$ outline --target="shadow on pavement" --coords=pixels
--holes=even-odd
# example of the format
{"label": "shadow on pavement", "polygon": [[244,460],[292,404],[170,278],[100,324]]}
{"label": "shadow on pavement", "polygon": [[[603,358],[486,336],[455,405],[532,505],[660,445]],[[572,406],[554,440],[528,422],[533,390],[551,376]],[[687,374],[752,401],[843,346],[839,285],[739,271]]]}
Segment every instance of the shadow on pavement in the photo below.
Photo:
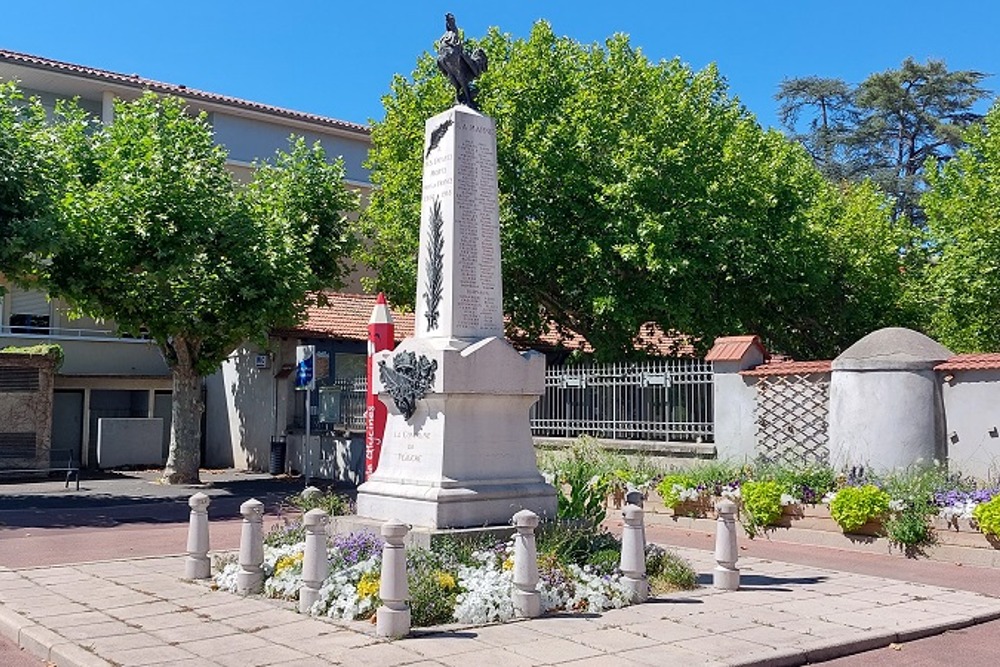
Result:
{"label": "shadow on pavement", "polygon": [[[290,496],[300,493],[305,485],[301,478],[232,473],[221,475],[202,473],[203,484],[198,486],[173,486],[158,484],[156,473],[144,472],[85,473],[78,492],[71,486],[66,490],[61,481],[49,479],[0,483],[0,529],[34,528],[103,527],[132,523],[176,523],[189,521],[188,498],[200,491],[210,496],[209,519],[239,518],[239,506],[252,497],[264,503],[266,512],[271,514],[279,512],[279,505]],[[355,493],[354,487],[344,485],[338,486],[315,479],[312,484],[322,489],[333,488],[338,492],[353,497]]]}

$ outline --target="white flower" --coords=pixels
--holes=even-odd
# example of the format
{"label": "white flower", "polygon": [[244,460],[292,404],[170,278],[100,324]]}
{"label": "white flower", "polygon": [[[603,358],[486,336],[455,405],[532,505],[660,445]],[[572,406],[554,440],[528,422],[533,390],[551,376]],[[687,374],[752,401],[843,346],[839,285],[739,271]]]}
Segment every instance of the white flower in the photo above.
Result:
{"label": "white flower", "polygon": [[836,497],[837,493],[832,491],[826,493],[822,498],[820,502],[827,505],[831,504]]}
{"label": "white flower", "polygon": [[889,502],[889,510],[893,512],[900,512],[904,510],[907,506],[906,501],[901,499],[891,499]]}
{"label": "white flower", "polygon": [[721,489],[721,496],[727,499],[735,501],[739,500],[741,496],[740,486],[727,486]]}
{"label": "white flower", "polygon": [[693,502],[698,501],[700,497],[700,493],[697,489],[685,487],[679,484],[673,485],[673,490],[677,495],[678,499],[682,501],[689,501]]}
{"label": "white flower", "polygon": [[800,500],[791,495],[786,493],[782,493],[780,500],[780,504],[784,507],[785,506],[795,505],[800,504]]}

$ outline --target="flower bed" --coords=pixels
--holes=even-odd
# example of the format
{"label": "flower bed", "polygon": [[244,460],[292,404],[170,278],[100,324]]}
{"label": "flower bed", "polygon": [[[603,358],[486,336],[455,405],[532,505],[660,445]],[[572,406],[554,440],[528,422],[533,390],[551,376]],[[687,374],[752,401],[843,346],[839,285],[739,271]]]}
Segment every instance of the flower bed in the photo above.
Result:
{"label": "flower bed", "polygon": [[[437,550],[407,548],[407,564],[413,625],[417,627],[446,623],[481,624],[513,620],[513,541],[473,548],[463,543],[449,543]],[[552,549],[540,551],[538,566],[542,611],[598,612],[631,604],[632,594],[617,566],[620,556],[620,543],[608,533],[591,533],[592,529],[555,525],[543,526],[538,540]],[[370,532],[332,536],[327,547],[328,575],[321,586],[320,595],[309,613],[341,620],[370,619],[380,604],[381,539]],[[302,583],[304,540],[283,544],[264,544],[264,594],[275,599],[296,600]],[[647,546],[647,570],[653,579],[671,569],[692,587],[695,577],[689,566],[659,547]],[[214,583],[219,589],[236,592],[239,566],[233,555],[219,564]]]}

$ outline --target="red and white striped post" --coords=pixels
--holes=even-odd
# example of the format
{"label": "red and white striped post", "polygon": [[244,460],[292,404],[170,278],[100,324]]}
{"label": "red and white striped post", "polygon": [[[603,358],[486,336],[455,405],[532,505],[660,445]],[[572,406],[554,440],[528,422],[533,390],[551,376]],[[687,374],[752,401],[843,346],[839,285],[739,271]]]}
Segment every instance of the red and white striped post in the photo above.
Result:
{"label": "red and white striped post", "polygon": [[370,478],[378,464],[387,416],[387,408],[373,391],[373,355],[377,352],[394,349],[394,324],[384,294],[379,292],[368,326],[367,393],[365,464],[365,479]]}

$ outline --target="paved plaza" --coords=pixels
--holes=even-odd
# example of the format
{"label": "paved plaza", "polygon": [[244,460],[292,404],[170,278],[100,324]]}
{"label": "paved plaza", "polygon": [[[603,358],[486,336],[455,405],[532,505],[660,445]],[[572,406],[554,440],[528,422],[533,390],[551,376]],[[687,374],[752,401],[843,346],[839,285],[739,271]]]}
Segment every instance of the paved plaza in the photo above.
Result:
{"label": "paved plaza", "polygon": [[[289,603],[210,590],[206,583],[182,581],[183,556],[166,556],[33,568],[0,568],[0,631],[34,654],[62,666],[162,665],[193,667],[279,665],[450,665],[501,664],[507,667],[522,665],[797,665],[863,651],[1000,618],[1000,599],[975,593],[755,558],[741,559],[742,590],[724,593],[707,586],[654,599],[644,604],[600,614],[557,614],[538,619],[481,627],[449,627],[442,631],[416,631],[413,637],[390,642],[376,637],[371,623],[341,623],[300,616]],[[709,584],[714,561],[708,551],[677,548]]]}

